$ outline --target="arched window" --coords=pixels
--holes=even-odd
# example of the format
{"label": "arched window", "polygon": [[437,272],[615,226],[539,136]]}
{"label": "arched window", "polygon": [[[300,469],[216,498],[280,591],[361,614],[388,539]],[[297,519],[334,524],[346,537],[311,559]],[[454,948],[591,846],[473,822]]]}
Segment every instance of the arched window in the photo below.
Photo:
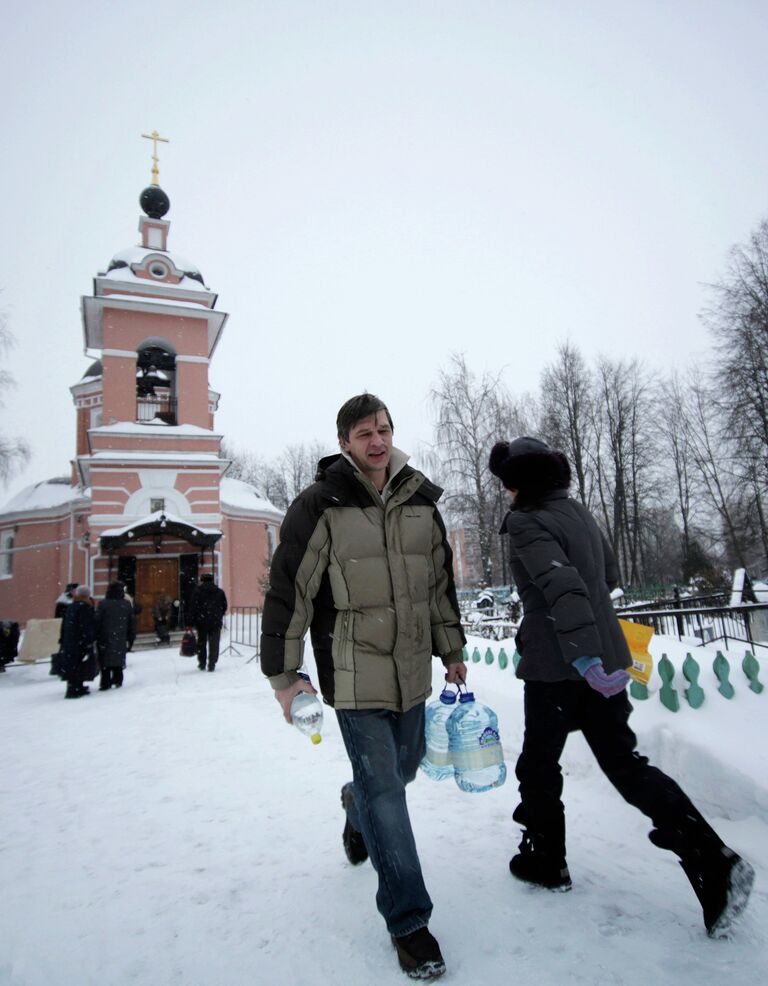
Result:
{"label": "arched window", "polygon": [[136,374],[137,388],[137,418],[139,422],[175,425],[177,420],[176,373],[176,358],[174,352],[160,343],[152,341],[144,344],[138,349]]}

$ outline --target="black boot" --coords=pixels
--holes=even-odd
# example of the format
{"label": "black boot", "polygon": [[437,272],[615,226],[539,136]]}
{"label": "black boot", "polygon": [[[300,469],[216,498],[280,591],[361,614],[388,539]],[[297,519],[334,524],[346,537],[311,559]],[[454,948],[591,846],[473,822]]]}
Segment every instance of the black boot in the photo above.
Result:
{"label": "black boot", "polygon": [[552,890],[563,892],[569,891],[573,886],[563,851],[547,851],[546,840],[524,829],[519,847],[520,852],[510,860],[509,867],[512,875],[523,881]]}
{"label": "black boot", "polygon": [[679,858],[680,864],[689,880],[702,907],[705,926],[710,937],[726,937],[732,925],[746,906],[755,877],[753,867],[724,844],[717,834],[693,808],[681,823],[660,826],[649,833],[649,840],[656,846],[673,851]]}
{"label": "black boot", "polygon": [[752,889],[755,873],[751,865],[726,846],[710,856],[702,855],[680,859],[680,864],[687,876],[702,907],[705,926],[709,936],[715,938],[727,937],[734,923],[746,906]]}
{"label": "black boot", "polygon": [[[351,865],[359,865],[366,861],[369,855],[362,834],[352,826],[347,815],[342,837],[345,853]],[[341,803],[346,812],[353,796],[350,783],[343,785],[341,792]]]}
{"label": "black boot", "polygon": [[410,934],[398,937],[392,936],[392,941],[397,951],[400,967],[411,979],[420,980],[427,980],[437,978],[444,974],[446,968],[438,943],[425,926]]}
{"label": "black boot", "polygon": [[110,669],[106,668],[101,671],[100,675],[100,679],[99,690],[108,690],[111,685],[111,676]]}

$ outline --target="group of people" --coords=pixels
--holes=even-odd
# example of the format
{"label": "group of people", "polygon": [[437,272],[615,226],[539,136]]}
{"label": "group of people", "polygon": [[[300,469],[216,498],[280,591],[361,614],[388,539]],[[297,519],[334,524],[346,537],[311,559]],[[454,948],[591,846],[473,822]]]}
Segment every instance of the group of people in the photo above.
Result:
{"label": "group of people", "polygon": [[[61,619],[59,650],[52,664],[52,672],[61,676],[67,683],[65,698],[76,699],[88,694],[90,689],[86,683],[99,675],[99,690],[122,687],[128,652],[133,646],[136,635],[136,607],[119,580],[109,584],[103,599],[96,605],[88,586],[71,583],[56,601],[55,616]],[[204,573],[192,595],[190,621],[196,630],[198,667],[202,670],[214,671],[218,660],[220,635],[227,606],[226,594],[215,583],[211,574]],[[169,629],[166,641],[171,642]],[[162,596],[155,605],[163,602]]]}
{"label": "group of people", "polygon": [[126,596],[123,583],[116,581],[109,584],[104,598],[96,605],[87,585],[73,585],[66,590],[71,593],[71,602],[64,604],[56,668],[67,684],[65,699],[76,699],[88,694],[90,690],[86,682],[100,676],[99,688],[103,691],[122,686],[127,651],[134,645],[136,623],[133,604]]}
{"label": "group of people", "polygon": [[[393,445],[393,421],[386,404],[366,392],[349,399],[339,410],[336,423],[340,453],[320,460],[316,481],[302,492],[288,509],[272,564],[262,621],[261,666],[289,723],[295,694],[317,691],[302,672],[305,634],[310,633],[320,692],[335,712],[353,775],[340,791],[345,818],[341,841],[348,861],[357,866],[369,859],[378,875],[377,903],[404,972],[412,979],[436,979],[446,968],[441,949],[428,927],[432,910],[407,809],[406,790],[424,754],[425,702],[430,693],[433,654],[443,661],[447,682],[465,682],[464,643],[448,541],[437,503],[442,490],[407,463],[407,456]],[[522,842],[509,864],[513,877],[544,889],[567,891],[573,886],[567,863],[560,758],[569,733],[581,730],[603,771],[622,796],[652,820],[651,843],[675,853],[700,902],[706,929],[711,937],[725,936],[746,904],[755,874],[750,864],[724,844],[679,786],[637,751],[626,690],[632,661],[609,596],[619,576],[612,549],[587,510],[568,495],[571,476],[567,458],[535,438],[524,437],[494,445],[488,466],[507,491],[511,505],[502,530],[510,540],[513,571],[524,614],[515,643],[521,657],[516,673],[524,682],[524,738],[516,769],[520,800],[512,815],[522,828]]]}

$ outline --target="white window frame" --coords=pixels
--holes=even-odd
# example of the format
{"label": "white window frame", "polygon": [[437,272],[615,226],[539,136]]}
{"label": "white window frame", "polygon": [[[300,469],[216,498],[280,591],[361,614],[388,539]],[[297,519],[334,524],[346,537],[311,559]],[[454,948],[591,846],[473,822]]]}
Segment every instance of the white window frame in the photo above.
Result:
{"label": "white window frame", "polygon": [[15,539],[15,532],[11,530],[5,530],[0,535],[0,579],[9,579],[13,577],[13,551]]}

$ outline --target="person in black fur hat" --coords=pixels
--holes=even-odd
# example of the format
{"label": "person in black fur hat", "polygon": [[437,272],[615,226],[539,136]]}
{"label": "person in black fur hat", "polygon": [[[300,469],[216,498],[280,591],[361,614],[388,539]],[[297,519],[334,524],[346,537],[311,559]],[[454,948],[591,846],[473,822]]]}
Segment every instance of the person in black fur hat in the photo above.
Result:
{"label": "person in black fur hat", "polygon": [[494,444],[488,466],[508,490],[512,506],[501,527],[511,540],[511,564],[524,615],[515,641],[520,658],[516,673],[524,682],[525,740],[516,768],[521,800],[512,817],[524,828],[518,854],[510,860],[510,872],[519,879],[554,890],[569,890],[572,885],[567,863],[560,758],[569,733],[580,729],[604,773],[626,801],[651,818],[654,826],[648,837],[655,845],[675,852],[702,905],[705,927],[711,937],[723,937],[746,905],[754,878],[753,867],[724,844],[679,786],[636,751],[636,738],[628,724],[631,708],[626,692],[631,657],[609,595],[618,582],[618,569],[612,549],[588,510],[567,495],[572,471],[565,456],[534,437],[523,437]]}

